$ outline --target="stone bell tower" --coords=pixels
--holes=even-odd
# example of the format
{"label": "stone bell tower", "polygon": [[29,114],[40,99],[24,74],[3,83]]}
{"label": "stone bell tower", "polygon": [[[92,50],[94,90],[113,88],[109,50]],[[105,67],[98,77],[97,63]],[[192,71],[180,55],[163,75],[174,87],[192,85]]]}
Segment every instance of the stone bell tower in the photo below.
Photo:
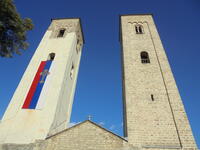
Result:
{"label": "stone bell tower", "polygon": [[148,14],[146,15],[126,15],[120,16],[121,32],[122,58],[123,80],[124,111],[124,131],[129,143],[134,146],[151,149],[166,149],[197,148],[192,133],[179,93],[163,47],[155,25],[152,16]]}
{"label": "stone bell tower", "polygon": [[3,117],[0,127],[0,143],[31,143],[39,139],[44,139],[48,136],[56,133],[66,128],[70,120],[72,106],[76,83],[83,43],[83,37],[81,28],[80,19],[76,18],[69,19],[53,19],[50,25],[33,56],[17,88]]}

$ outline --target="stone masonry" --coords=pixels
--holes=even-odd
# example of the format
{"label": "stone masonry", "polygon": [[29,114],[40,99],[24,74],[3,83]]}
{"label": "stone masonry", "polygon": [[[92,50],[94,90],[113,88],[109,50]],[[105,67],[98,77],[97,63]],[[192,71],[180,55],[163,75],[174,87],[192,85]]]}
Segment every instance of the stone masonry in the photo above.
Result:
{"label": "stone masonry", "polygon": [[[41,138],[32,138],[30,142],[25,142],[27,136],[16,133],[11,136],[15,142],[2,142],[0,145],[0,150],[197,150],[197,148],[184,107],[171,70],[162,44],[154,23],[152,15],[148,14],[144,15],[124,15],[120,16],[120,40],[122,47],[122,69],[124,124],[124,137],[119,136],[89,120],[87,120],[69,128],[66,126],[70,118],[76,79],[73,80],[72,92],[69,88],[67,93],[65,89],[70,87],[66,79],[68,79],[73,64],[78,71],[83,41],[81,26],[79,21],[77,28],[73,28],[77,25],[77,19],[55,19],[52,23],[44,36],[45,45],[42,49],[55,49],[55,53],[57,53],[56,47],[60,46],[58,50],[63,49],[62,53],[58,53],[54,61],[58,61],[58,68],[65,62],[66,66],[55,72],[60,72],[68,67],[63,77],[57,76],[61,83],[58,87],[62,87],[61,96],[56,99],[60,102],[56,105],[53,103],[45,107],[49,109],[43,116],[42,121],[50,116],[54,117],[52,125],[47,122],[38,123],[34,121],[28,113],[27,117],[29,118],[28,124],[32,124],[33,121],[37,126],[46,125],[48,126],[44,129],[52,131]],[[5,128],[9,131],[11,122],[5,124],[1,123],[0,140],[6,138],[5,133]],[[61,39],[57,38],[58,32],[65,27],[67,31]],[[146,60],[142,61],[141,52],[146,52]],[[33,58],[37,60],[41,53],[39,50]],[[70,97],[71,101],[66,103],[64,100]],[[52,102],[55,102],[55,98],[53,99],[51,95],[45,97],[52,98]],[[47,93],[55,96],[55,91]],[[39,131],[35,130],[32,133],[37,135]],[[16,142],[21,135],[20,144]],[[34,114],[36,110],[27,110]],[[64,48],[66,42],[68,44],[68,48]],[[37,116],[39,119],[42,115],[38,113]],[[45,57],[50,53],[47,50]],[[71,58],[67,61],[68,55]],[[64,51],[67,55],[62,55]],[[73,62],[77,60],[77,65]],[[55,112],[51,111],[54,107]],[[19,102],[15,104],[20,106]],[[25,129],[22,125],[22,131]],[[64,88],[65,82],[67,86]],[[62,94],[65,90],[66,94]],[[36,129],[33,125],[32,129]],[[77,70],[75,75],[77,77]],[[20,92],[24,94],[27,92]],[[66,116],[66,109],[68,111]],[[31,68],[30,70],[35,70]]]}
{"label": "stone masonry", "polygon": [[125,149],[122,147],[127,147],[127,141],[119,136],[116,135],[111,132],[92,122],[88,120],[65,130],[53,136],[49,137],[45,140],[38,141],[35,143],[25,145],[7,144],[3,145],[0,149],[1,150],[120,150]]}
{"label": "stone masonry", "polygon": [[0,145],[0,150],[163,150],[195,150],[197,149],[192,149],[170,148],[161,148],[157,147],[153,148],[143,147],[136,147],[132,145],[125,139],[111,132],[104,128],[89,120],[80,123],[74,126],[64,130],[52,136],[48,137],[44,140],[38,140],[34,143],[26,144],[6,144]]}
{"label": "stone masonry", "polygon": [[[121,16],[121,31],[122,57],[123,83],[124,105],[124,130],[130,144],[137,147],[152,148],[173,148],[177,149],[186,148],[196,148],[196,146],[188,120],[171,70],[163,47],[151,14],[145,15],[125,15]],[[148,52],[150,63],[141,63],[141,52]],[[137,35],[135,28],[137,25],[141,26],[142,33]]]}

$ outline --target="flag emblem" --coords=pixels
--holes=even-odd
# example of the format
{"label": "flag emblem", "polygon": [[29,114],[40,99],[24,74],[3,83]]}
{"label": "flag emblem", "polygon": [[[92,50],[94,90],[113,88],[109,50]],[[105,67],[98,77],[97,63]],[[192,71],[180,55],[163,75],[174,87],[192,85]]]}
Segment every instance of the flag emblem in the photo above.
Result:
{"label": "flag emblem", "polygon": [[43,87],[45,83],[45,81],[49,73],[49,71],[52,61],[50,60],[46,61],[41,61],[41,62],[37,71],[31,85],[25,100],[23,105],[22,108],[25,109],[37,109],[37,105],[39,102],[38,103],[39,97],[40,95]]}

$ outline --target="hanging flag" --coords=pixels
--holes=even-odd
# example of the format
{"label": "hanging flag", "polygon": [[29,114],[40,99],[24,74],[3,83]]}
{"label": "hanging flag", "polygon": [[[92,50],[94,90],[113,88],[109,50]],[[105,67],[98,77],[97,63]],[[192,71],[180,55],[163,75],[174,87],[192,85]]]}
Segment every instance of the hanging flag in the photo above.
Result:
{"label": "hanging flag", "polygon": [[43,61],[41,62],[34,78],[32,82],[31,86],[27,95],[24,103],[22,107],[24,109],[37,109],[37,107],[36,107],[44,84],[48,74],[49,74],[49,71],[52,61],[50,60],[46,61]]}

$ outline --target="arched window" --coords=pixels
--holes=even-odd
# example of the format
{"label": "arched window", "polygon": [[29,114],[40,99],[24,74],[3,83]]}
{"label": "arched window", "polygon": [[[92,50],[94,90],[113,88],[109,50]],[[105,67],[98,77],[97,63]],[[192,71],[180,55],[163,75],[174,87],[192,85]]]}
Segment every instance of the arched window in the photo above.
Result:
{"label": "arched window", "polygon": [[65,32],[65,29],[60,29],[58,34],[57,37],[63,37]]}
{"label": "arched window", "polygon": [[144,52],[141,52],[140,56],[141,54],[141,62],[144,63],[150,63],[150,61],[148,53],[146,51],[142,51]]}
{"label": "arched window", "polygon": [[48,61],[49,60],[53,61],[55,57],[55,53],[50,53],[48,57]]}
{"label": "arched window", "polygon": [[135,28],[136,34],[143,34],[144,33],[143,30],[143,26],[141,25],[137,25],[139,24],[135,25]]}

